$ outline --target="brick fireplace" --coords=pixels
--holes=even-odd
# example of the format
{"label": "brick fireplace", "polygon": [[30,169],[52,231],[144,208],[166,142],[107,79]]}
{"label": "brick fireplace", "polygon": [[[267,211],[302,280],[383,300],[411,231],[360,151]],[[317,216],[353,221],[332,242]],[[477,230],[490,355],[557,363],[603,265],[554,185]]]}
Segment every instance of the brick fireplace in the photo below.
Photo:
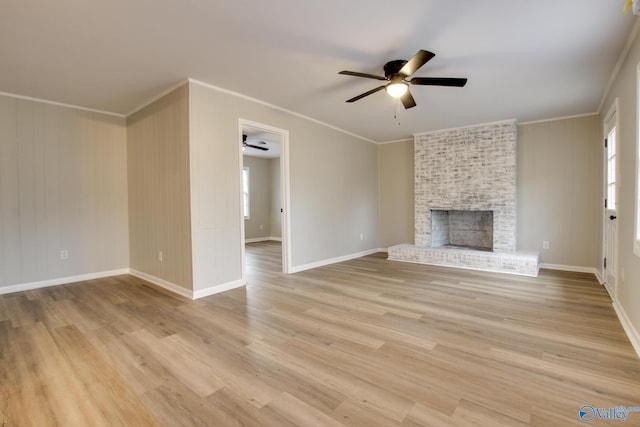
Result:
{"label": "brick fireplace", "polygon": [[389,259],[395,260],[463,267],[530,275],[537,275],[538,265],[538,254],[516,253],[516,232],[517,124],[513,120],[497,123],[414,135],[415,199],[415,245],[400,245],[389,248]]}

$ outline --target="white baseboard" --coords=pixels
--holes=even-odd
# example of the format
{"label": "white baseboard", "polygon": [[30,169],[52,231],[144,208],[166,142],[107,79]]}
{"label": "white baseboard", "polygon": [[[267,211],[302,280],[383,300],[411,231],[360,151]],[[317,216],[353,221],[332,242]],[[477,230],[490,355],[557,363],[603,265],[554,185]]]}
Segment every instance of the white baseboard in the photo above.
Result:
{"label": "white baseboard", "polygon": [[283,238],[279,237],[259,237],[261,238],[257,238],[245,239],[245,243],[255,243],[269,241],[277,241],[281,242]]}
{"label": "white baseboard", "polygon": [[640,334],[635,328],[628,317],[623,307],[619,304],[617,300],[613,300],[612,304],[617,315],[622,325],[624,330],[639,358],[640,358]]}
{"label": "white baseboard", "polygon": [[240,280],[213,286],[197,291],[193,291],[167,281],[134,269],[125,268],[121,269],[64,277],[34,282],[12,285],[4,287],[0,287],[0,295],[32,290],[49,287],[115,276],[127,274],[137,277],[176,294],[192,299],[196,299],[208,296],[243,286],[244,282]]}
{"label": "white baseboard", "polygon": [[129,273],[129,269],[124,269],[112,270],[108,271],[71,276],[45,280],[41,281],[20,284],[12,285],[5,287],[0,287],[0,295],[43,288],[47,287],[56,286],[78,282],[120,275]]}
{"label": "white baseboard", "polygon": [[193,291],[180,286],[165,280],[140,271],[134,269],[130,269],[129,274],[149,282],[155,285],[177,294],[188,298],[193,300]]}
{"label": "white baseboard", "polygon": [[605,283],[605,281],[601,271],[597,269],[593,269],[595,270],[594,274],[596,275],[596,279],[598,280],[599,284],[604,285]]}
{"label": "white baseboard", "polygon": [[605,288],[605,289],[609,295],[612,301],[616,301],[616,297],[613,289],[612,289],[610,284],[604,282],[600,284]]}
{"label": "white baseboard", "polygon": [[193,291],[159,278],[136,270],[131,270],[129,274],[140,278],[169,291],[193,300],[216,294],[222,292],[244,286],[245,283],[241,280],[226,283],[212,286],[204,289]]}
{"label": "white baseboard", "polygon": [[554,264],[544,263],[540,263],[539,266],[540,269],[547,269],[564,271],[573,272],[586,273],[590,273],[594,275],[598,279],[599,283],[603,283],[600,279],[600,275],[597,269],[592,267],[586,267],[566,265]]}
{"label": "white baseboard", "polygon": [[377,252],[388,253],[388,247],[384,247],[386,248],[379,248],[378,247]]}
{"label": "white baseboard", "polygon": [[192,299],[197,299],[205,297],[226,291],[244,286],[245,284],[241,279],[236,281],[230,282],[223,284],[213,286],[200,290],[194,291]]}
{"label": "white baseboard", "polygon": [[328,265],[346,261],[354,259],[373,254],[379,252],[379,248],[360,252],[338,257],[301,265],[296,266],[292,266],[291,273],[296,273]]}

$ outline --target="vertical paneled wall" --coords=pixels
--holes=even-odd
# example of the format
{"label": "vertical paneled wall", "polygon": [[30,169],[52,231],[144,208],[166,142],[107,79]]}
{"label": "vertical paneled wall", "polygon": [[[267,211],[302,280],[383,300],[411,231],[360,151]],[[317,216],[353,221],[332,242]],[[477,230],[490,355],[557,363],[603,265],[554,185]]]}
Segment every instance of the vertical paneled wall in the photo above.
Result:
{"label": "vertical paneled wall", "polygon": [[[598,268],[600,223],[602,208],[601,192],[602,180],[600,115],[582,117],[519,125],[518,164],[518,250],[535,250],[540,252],[541,262],[563,265]],[[542,241],[549,241],[549,249],[542,248]]]}
{"label": "vertical paneled wall", "polygon": [[0,95],[0,287],[18,286],[88,274],[108,273],[128,267],[127,179],[125,119],[118,117]]}
{"label": "vertical paneled wall", "polygon": [[379,247],[384,248],[402,243],[413,244],[414,240],[414,141],[411,139],[403,141],[379,145],[379,193],[380,197],[379,208],[380,223],[379,228],[380,241]]}
{"label": "vertical paneled wall", "polygon": [[135,272],[142,273],[188,290],[192,290],[189,155],[189,100],[188,85],[184,85],[129,117],[127,121],[127,135],[129,186],[130,267]]}

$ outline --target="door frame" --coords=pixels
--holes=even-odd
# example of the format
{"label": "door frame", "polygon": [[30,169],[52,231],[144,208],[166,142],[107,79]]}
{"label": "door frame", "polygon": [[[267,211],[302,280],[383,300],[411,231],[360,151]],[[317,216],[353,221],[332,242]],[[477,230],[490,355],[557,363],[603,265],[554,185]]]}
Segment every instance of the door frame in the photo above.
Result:
{"label": "door frame", "polygon": [[[617,275],[618,267],[617,250],[619,235],[619,231],[616,223],[613,239],[613,246],[611,249],[613,252],[613,262],[607,259],[607,268],[604,267],[604,261],[607,257],[607,248],[610,243],[607,237],[607,229],[609,218],[613,211],[617,217],[618,209],[612,211],[604,204],[604,200],[607,198],[608,192],[607,186],[608,182],[608,153],[605,147],[603,153],[603,172],[602,183],[603,189],[602,206],[603,210],[602,223],[602,255],[601,260],[602,276],[603,284],[613,300],[617,299]],[[619,161],[619,99],[615,98],[614,103],[608,111],[602,123],[603,140],[602,140],[604,148],[604,140],[607,139],[611,129],[616,128],[616,183],[615,187],[616,199],[616,203],[618,202],[619,188],[620,184]],[[613,283],[609,282],[608,277],[613,278]],[[613,272],[608,276],[607,271]]]}
{"label": "door frame", "polygon": [[[282,248],[282,272],[289,275],[292,270],[291,259],[291,239],[290,216],[290,184],[289,141],[289,131],[269,125],[242,118],[238,119],[238,135],[239,147],[242,147],[242,140],[243,128],[247,127],[261,131],[273,133],[280,136],[280,185],[281,211],[282,215],[281,220]],[[245,254],[245,229],[244,218],[242,212],[242,197],[240,197],[241,211],[241,247],[242,281],[245,282],[246,273]],[[239,165],[240,183],[239,194],[242,194],[242,170],[244,162],[242,148],[239,151]]]}

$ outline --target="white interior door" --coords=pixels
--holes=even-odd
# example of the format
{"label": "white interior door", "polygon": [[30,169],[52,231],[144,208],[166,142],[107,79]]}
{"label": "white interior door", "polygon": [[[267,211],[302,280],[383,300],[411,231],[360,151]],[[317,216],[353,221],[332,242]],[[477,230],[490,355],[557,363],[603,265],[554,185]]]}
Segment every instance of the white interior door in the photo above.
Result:
{"label": "white interior door", "polygon": [[604,164],[605,192],[604,229],[604,262],[603,260],[605,286],[614,299],[616,296],[616,276],[617,266],[616,262],[617,234],[617,190],[619,185],[617,169],[617,144],[616,131],[617,121],[616,105],[607,116],[604,124],[605,136],[605,160]]}

